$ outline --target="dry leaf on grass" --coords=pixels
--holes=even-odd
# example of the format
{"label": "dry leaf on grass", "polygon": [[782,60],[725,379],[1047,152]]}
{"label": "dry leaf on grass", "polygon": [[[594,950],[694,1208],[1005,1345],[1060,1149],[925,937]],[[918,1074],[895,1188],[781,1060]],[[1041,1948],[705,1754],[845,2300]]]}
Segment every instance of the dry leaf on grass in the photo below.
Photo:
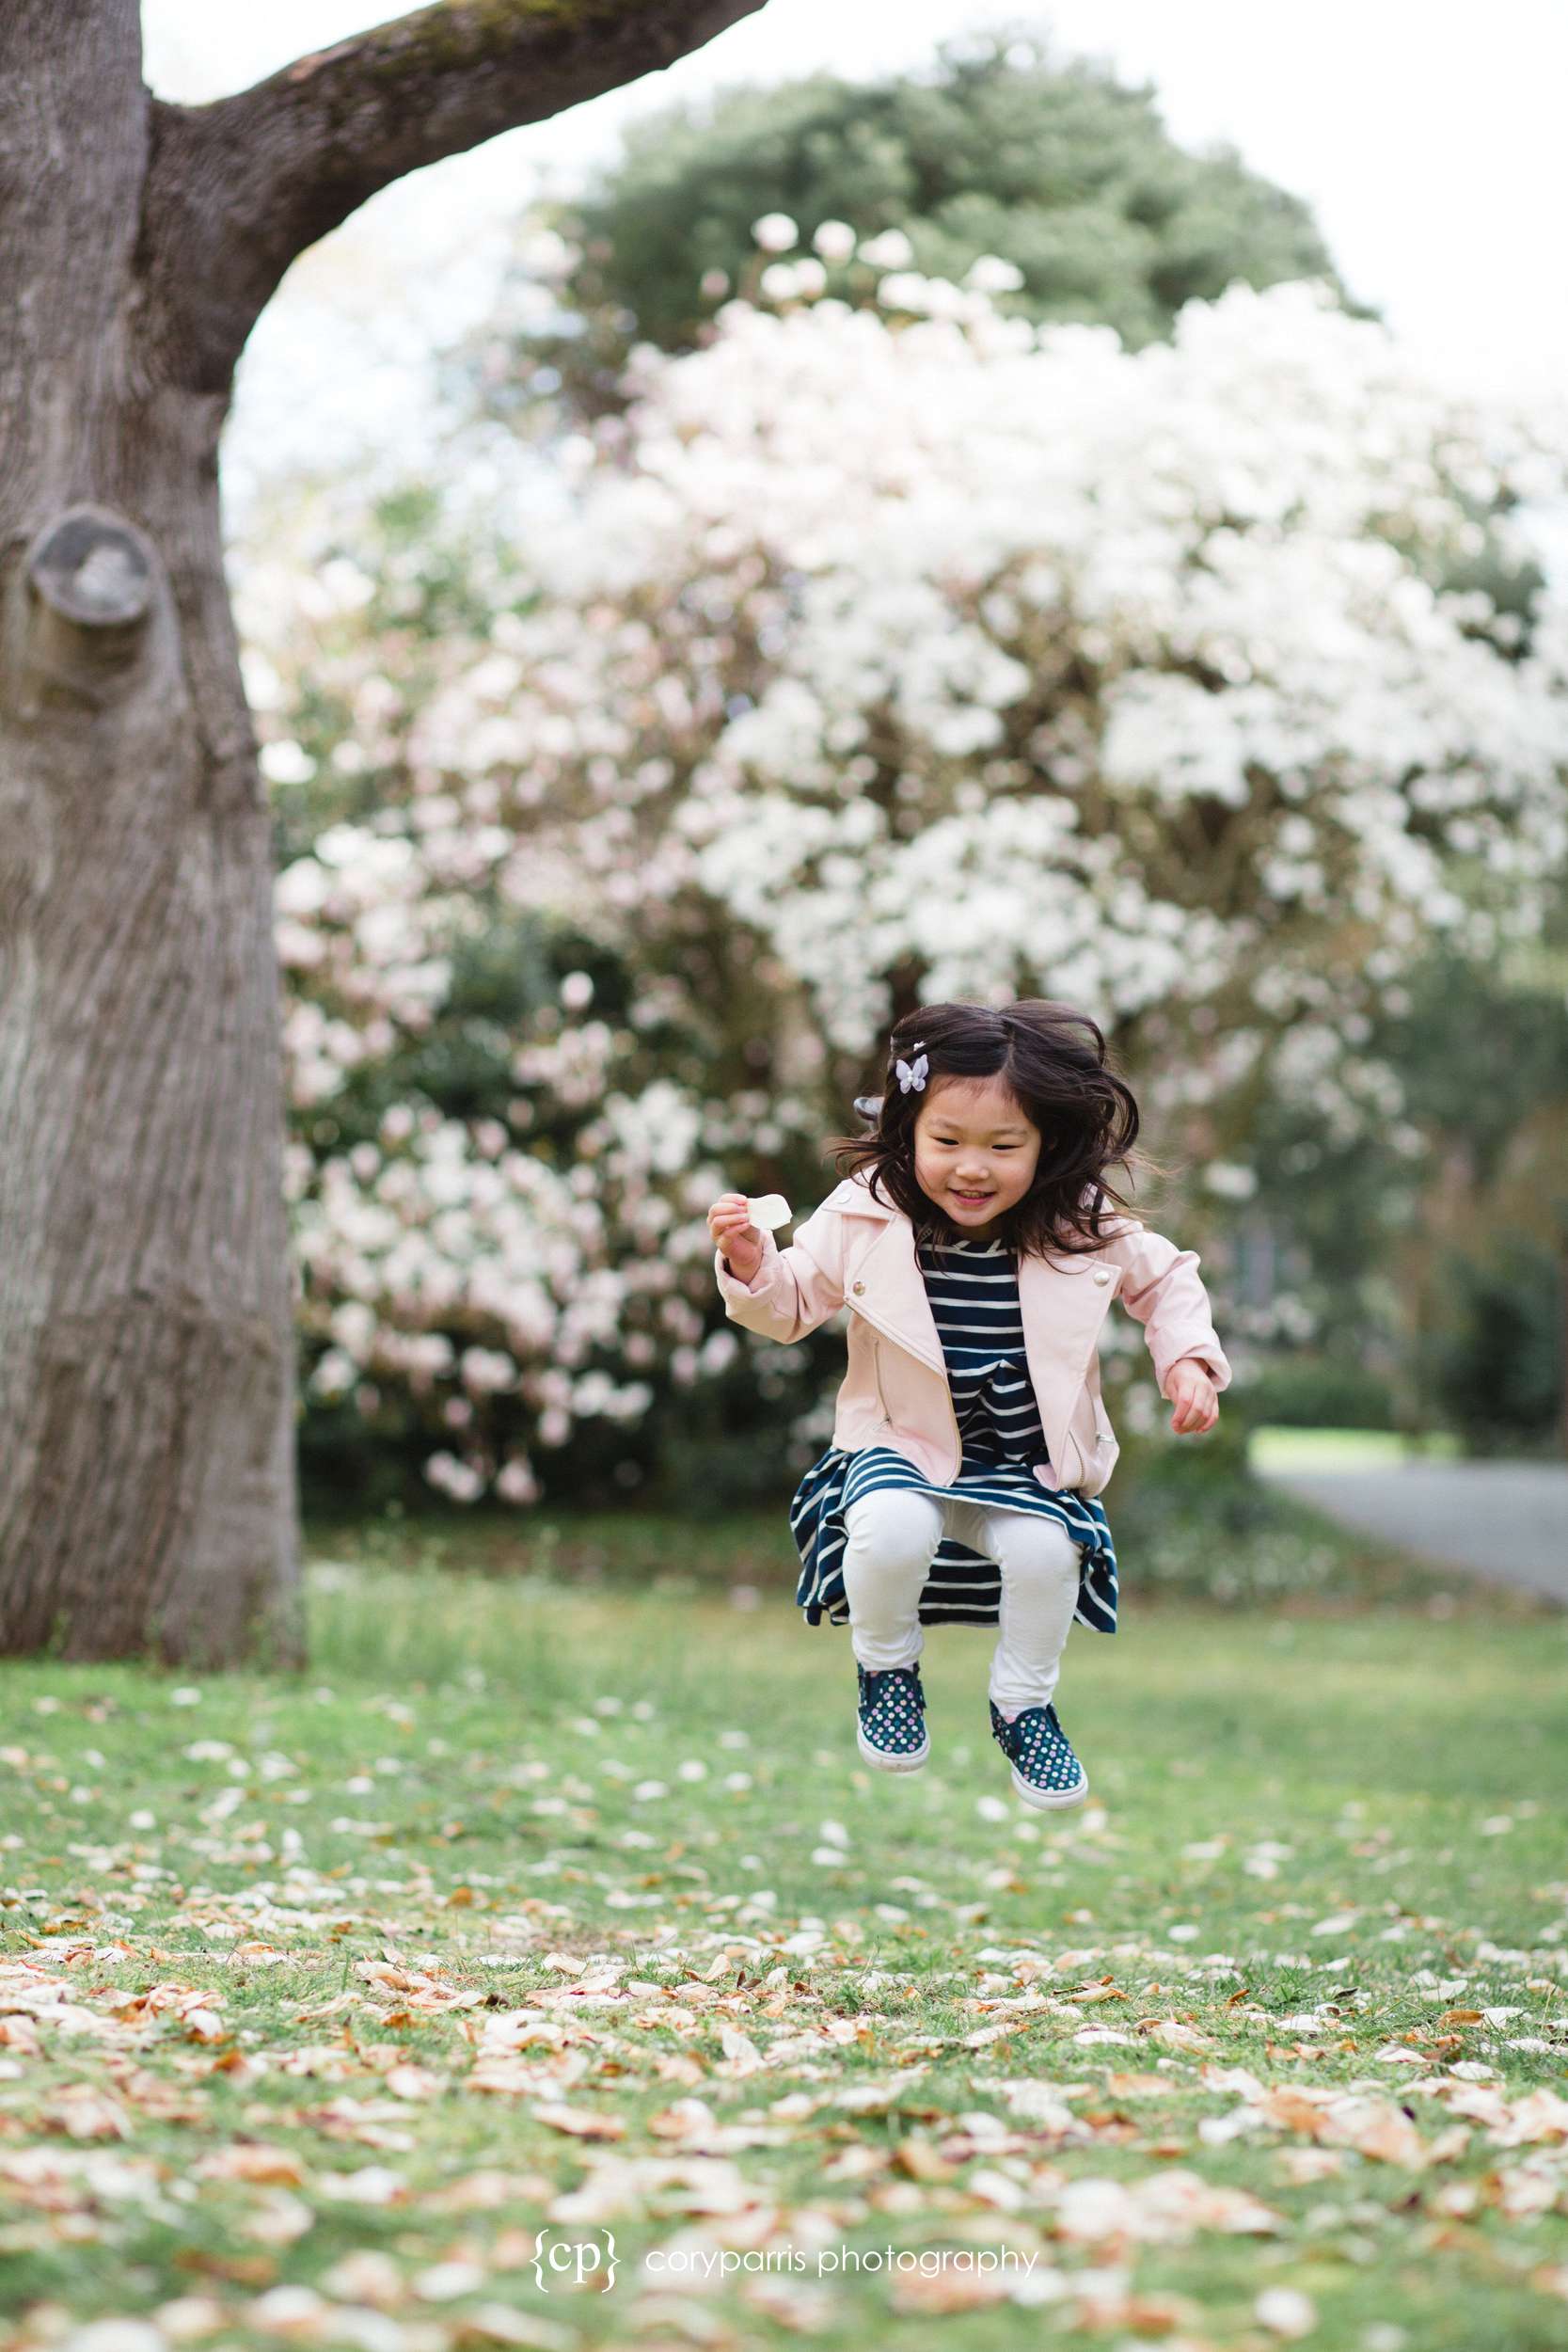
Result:
{"label": "dry leaf on grass", "polygon": [[555,2197],[546,2209],[549,2220],[594,2223],[625,2215],[637,2216],[654,2209],[728,2217],[757,2210],[770,2217],[773,2202],[761,2187],[749,2182],[735,2165],[722,2159],[633,2157],[617,2154],[593,2158],[586,2175],[576,2186]]}
{"label": "dry leaf on grass", "polygon": [[894,2310],[903,2315],[944,2315],[984,2308],[1008,2300],[1010,2289],[1006,2277],[995,2270],[983,2271],[944,2265],[927,2271],[907,2270],[896,2272],[889,2299]]}
{"label": "dry leaf on grass", "polygon": [[289,2150],[261,2143],[240,2141],[210,2152],[189,2168],[192,2177],[301,2186],[306,2177],[305,2167],[297,2156]]}
{"label": "dry leaf on grass", "polygon": [[133,2128],[132,2116],[119,2102],[89,2085],[72,2085],[65,2087],[42,2106],[38,2119],[44,2129],[61,2132],[77,2140],[130,2137]]}
{"label": "dry leaf on grass", "polygon": [[618,2116],[558,2104],[536,2105],[531,2111],[533,2119],[558,2131],[578,2137],[595,2139],[609,2139],[624,2137],[626,2128],[625,2121]]}
{"label": "dry leaf on grass", "polygon": [[1227,2233],[1274,2234],[1285,2230],[1284,2218],[1247,2191],[1212,2185],[1189,2169],[1172,2167],[1130,2183],[1101,2177],[1079,2178],[1064,2184],[1057,2205],[1054,2227],[1060,2235],[1088,2241],[1119,2237],[1180,2244],[1201,2229]]}

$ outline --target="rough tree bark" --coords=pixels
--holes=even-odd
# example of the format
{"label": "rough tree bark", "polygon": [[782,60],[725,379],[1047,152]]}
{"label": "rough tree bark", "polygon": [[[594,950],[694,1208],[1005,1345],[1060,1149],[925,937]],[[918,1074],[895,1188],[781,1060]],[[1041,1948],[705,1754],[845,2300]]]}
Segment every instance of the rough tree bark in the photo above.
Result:
{"label": "rough tree bark", "polygon": [[7,0],[0,11],[0,1652],[300,1665],[291,1293],[281,1182],[283,1114],[269,826],[224,577],[216,456],[236,362],[254,322],[293,259],[381,186],[417,167],[669,64],[763,5],[763,0],[451,0],[345,40],[219,103],[190,109],[155,99],[142,82],[139,0]]}

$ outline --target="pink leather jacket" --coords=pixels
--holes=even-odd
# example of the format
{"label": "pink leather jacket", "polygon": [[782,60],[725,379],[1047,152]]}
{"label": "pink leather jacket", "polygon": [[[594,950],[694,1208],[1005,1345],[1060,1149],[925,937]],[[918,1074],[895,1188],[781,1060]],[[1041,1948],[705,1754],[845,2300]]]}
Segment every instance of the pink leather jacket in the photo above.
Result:
{"label": "pink leather jacket", "polygon": [[[872,1197],[863,1174],[847,1177],[798,1228],[787,1248],[763,1232],[763,1263],[749,1285],[727,1271],[721,1250],[714,1252],[715,1274],[730,1320],[784,1344],[798,1342],[847,1304],[848,1365],[837,1396],[832,1444],[847,1452],[885,1445],[908,1457],[932,1484],[952,1485],[960,1468],[961,1446],[942,1348],[916,1254],[914,1225],[905,1212]],[[1129,1217],[1107,1216],[1105,1243],[1098,1251],[1052,1261],[1031,1254],[1018,1260],[1018,1279],[1028,1366],[1050,1456],[1034,1470],[1043,1486],[1098,1495],[1109,1482],[1119,1450],[1101,1392],[1097,1337],[1114,1297],[1142,1324],[1162,1396],[1172,1367],[1184,1358],[1199,1359],[1217,1390],[1228,1386],[1232,1372],[1212,1324],[1209,1297],[1196,1273],[1199,1258]]]}

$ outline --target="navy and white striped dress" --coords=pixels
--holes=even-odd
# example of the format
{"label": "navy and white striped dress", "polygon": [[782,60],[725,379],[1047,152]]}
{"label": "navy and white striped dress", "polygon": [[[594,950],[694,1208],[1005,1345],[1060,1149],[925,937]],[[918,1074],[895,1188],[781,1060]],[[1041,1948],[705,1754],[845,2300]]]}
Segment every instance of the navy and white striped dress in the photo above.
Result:
{"label": "navy and white striped dress", "polygon": [[[1108,1634],[1117,1631],[1117,1563],[1101,1502],[1074,1489],[1049,1490],[1034,1476],[1033,1466],[1049,1455],[1028,1368],[1014,1252],[1000,1242],[962,1238],[948,1244],[918,1242],[917,1255],[944,1356],[961,1441],[961,1469],[950,1488],[927,1480],[915,1465],[891,1447],[827,1451],[805,1474],[790,1505],[790,1525],[802,1564],[795,1596],[809,1623],[847,1624],[849,1617],[842,1573],[846,1509],[863,1494],[880,1487],[908,1487],[940,1498],[953,1493],[974,1502],[1025,1509],[1058,1521],[1081,1548],[1077,1622]],[[944,1533],[933,1558],[918,1611],[920,1623],[1000,1624],[1001,1574],[998,1565]]]}

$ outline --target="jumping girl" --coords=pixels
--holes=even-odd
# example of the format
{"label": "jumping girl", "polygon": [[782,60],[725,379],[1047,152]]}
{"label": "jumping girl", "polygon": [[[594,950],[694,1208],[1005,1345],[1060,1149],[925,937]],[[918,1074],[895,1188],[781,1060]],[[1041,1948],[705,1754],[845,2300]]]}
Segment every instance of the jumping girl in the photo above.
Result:
{"label": "jumping girl", "polygon": [[784,1344],[798,1342],[847,1305],[848,1366],[836,1398],[832,1445],[803,1476],[789,1511],[801,1566],[796,1597],[809,1623],[847,1624],[858,1673],[858,1749],[876,1767],[916,1770],[930,1754],[919,1665],[926,1625],[951,1622],[998,1626],[990,1674],[990,1723],[1021,1799],[1046,1809],[1082,1803],[1089,1784],[1053,1703],[1071,1621],[1109,1633],[1117,1627],[1117,1559],[1101,1501],[1119,1450],[1101,1396],[1097,1338],[1113,1297],[1140,1322],[1175,1434],[1212,1430],[1231,1371],[1213,1327],[1196,1254],[1144,1228],[1104,1179],[1112,1165],[1132,1166],[1140,1116],[1131,1088],[1107,1067],[1104,1035],[1087,1014],[1035,998],[998,1010],[959,1001],[925,1006],[894,1028],[883,1094],[856,1101],[871,1132],[826,1143],[844,1179],[782,1248],[751,1220],[746,1195],[725,1193],[708,1211],[717,1280],[730,1319]]}

